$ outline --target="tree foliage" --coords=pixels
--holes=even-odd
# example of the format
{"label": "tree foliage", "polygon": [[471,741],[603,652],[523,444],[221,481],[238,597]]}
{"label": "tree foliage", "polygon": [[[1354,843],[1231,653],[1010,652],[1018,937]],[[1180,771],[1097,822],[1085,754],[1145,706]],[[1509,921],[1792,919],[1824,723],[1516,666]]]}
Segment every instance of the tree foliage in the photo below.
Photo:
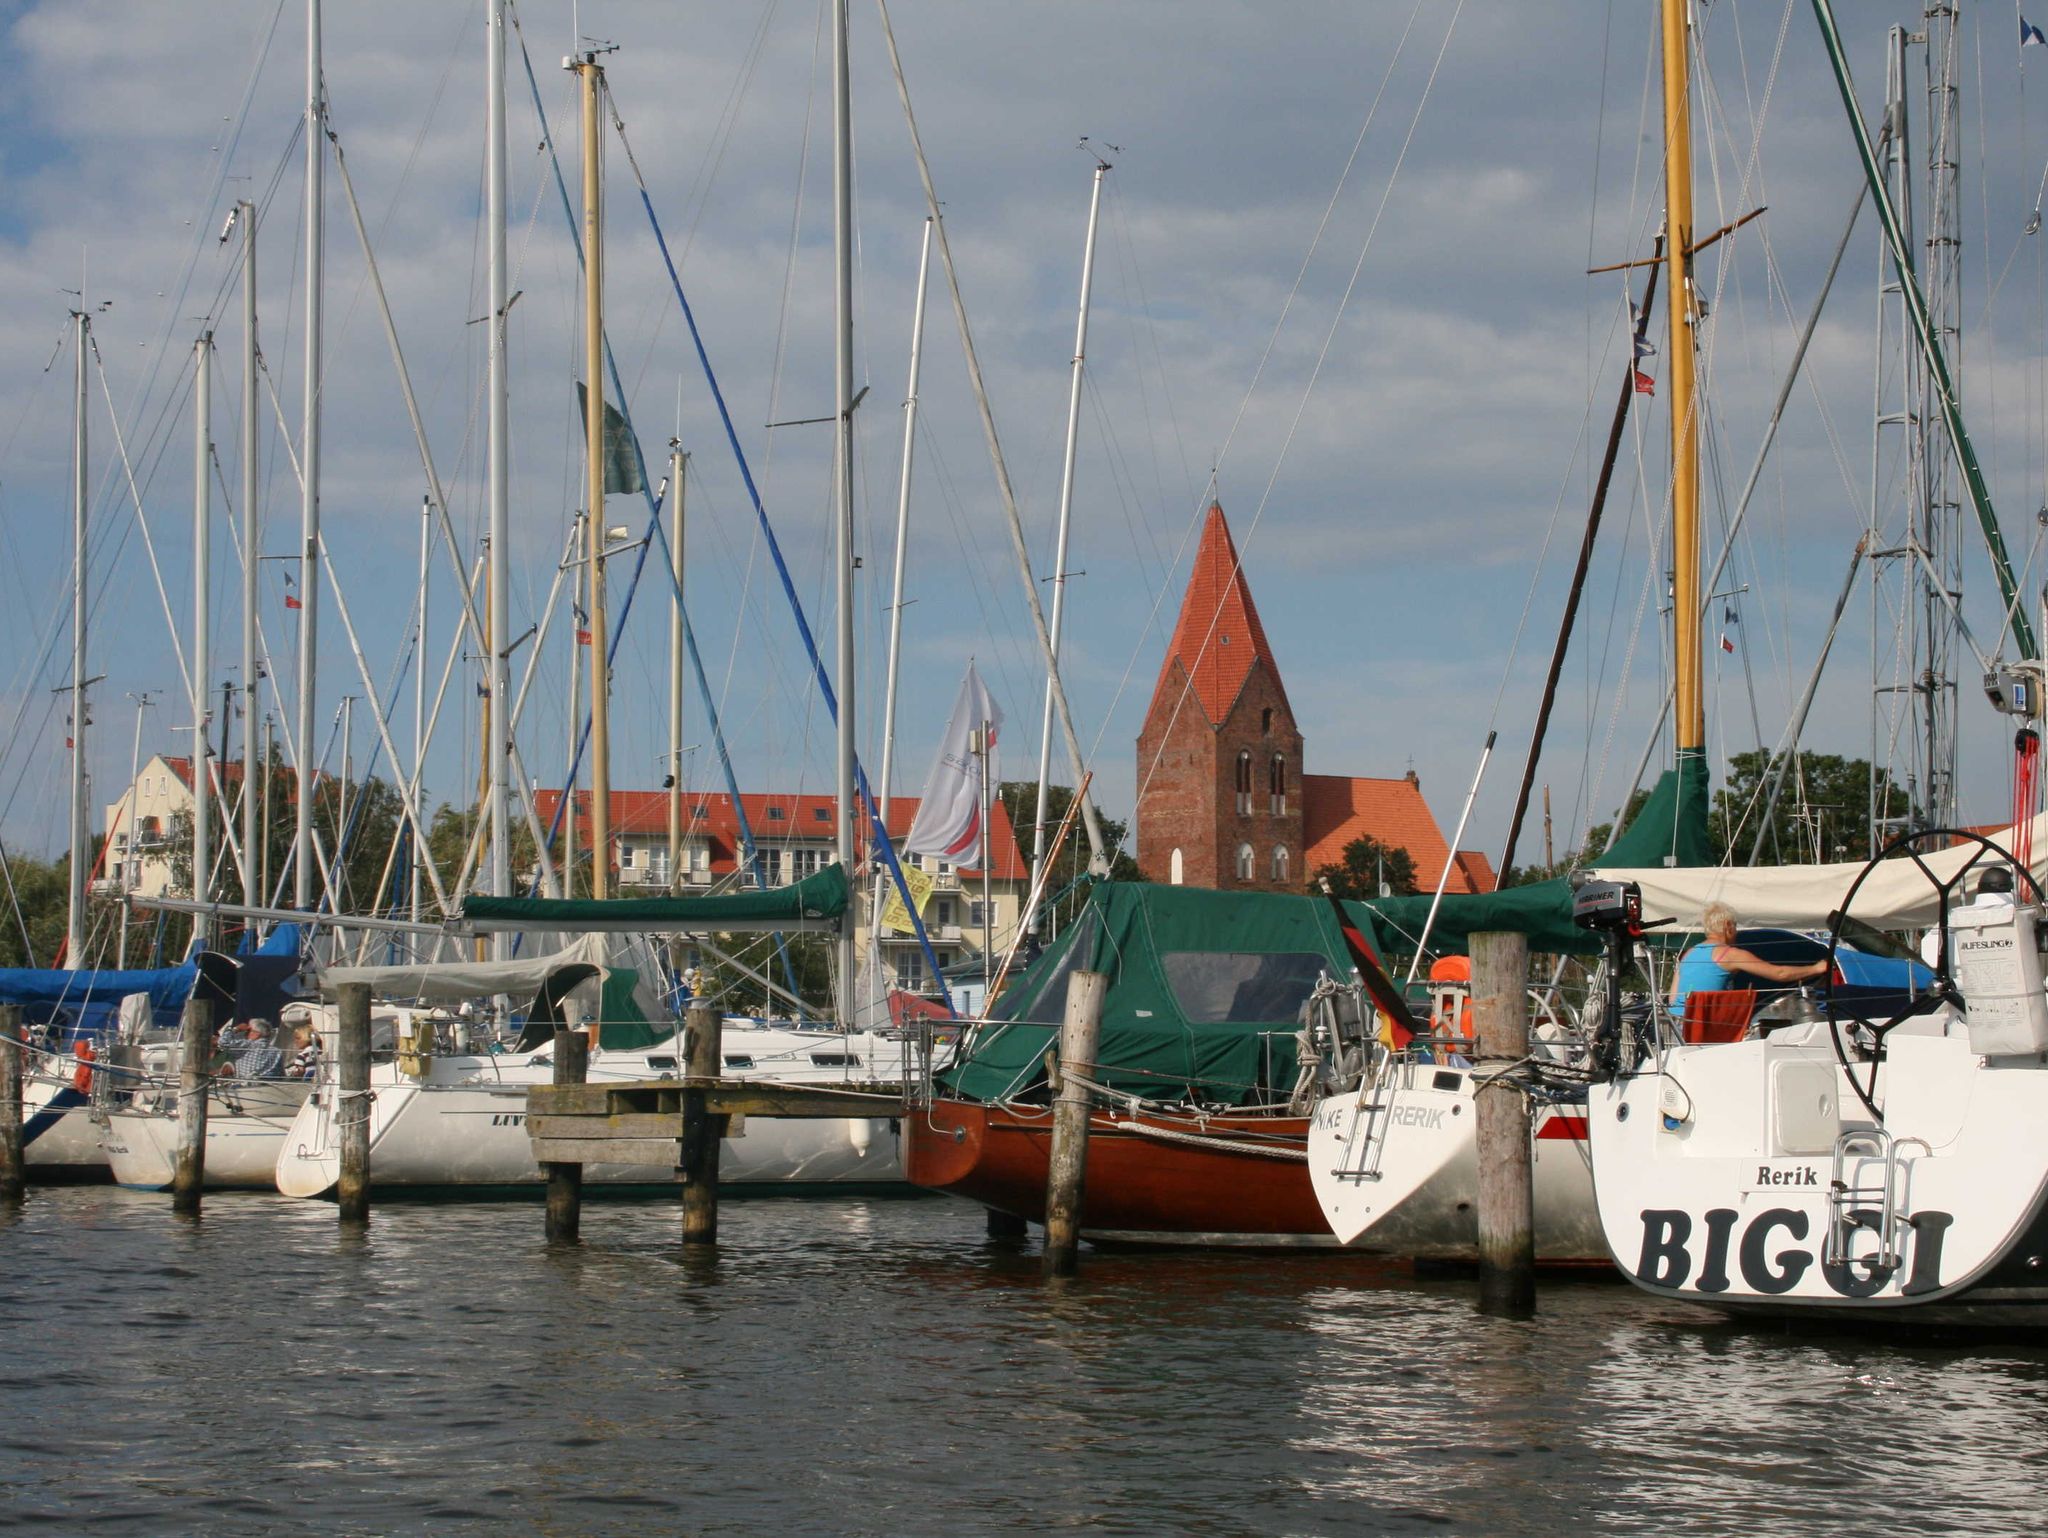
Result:
{"label": "tree foliage", "polygon": [[[1052,860],[1045,890],[1047,899],[1059,898],[1053,911],[1060,929],[1069,924],[1085,899],[1085,891],[1068,891],[1089,869],[1089,847],[1082,817],[1077,811],[1066,840]],[[1025,865],[1030,863],[1037,801],[1037,781],[1001,781],[997,794],[1007,811]],[[1097,811],[1104,839],[1112,851],[1110,878],[1122,882],[1143,881],[1136,859],[1128,852],[1128,823]],[[1072,786],[1047,784],[1047,840],[1050,845],[1074,800]]]}
{"label": "tree foliage", "polygon": [[1346,843],[1340,864],[1323,866],[1312,874],[1307,890],[1318,893],[1325,879],[1338,897],[1353,900],[1371,899],[1384,895],[1409,895],[1418,891],[1413,860],[1407,851],[1365,835]]}

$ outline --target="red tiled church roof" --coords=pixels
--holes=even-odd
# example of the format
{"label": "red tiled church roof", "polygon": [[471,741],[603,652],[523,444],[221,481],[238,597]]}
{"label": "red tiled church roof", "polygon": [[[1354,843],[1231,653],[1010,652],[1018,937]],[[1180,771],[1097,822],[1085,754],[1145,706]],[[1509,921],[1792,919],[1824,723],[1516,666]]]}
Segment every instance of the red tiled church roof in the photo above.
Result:
{"label": "red tiled church roof", "polygon": [[1257,660],[1266,660],[1276,688],[1285,693],[1220,504],[1211,503],[1179,616],[1155,688],[1155,699],[1166,693],[1176,660],[1185,671],[1191,691],[1212,726],[1224,721]]}
{"label": "red tiled church roof", "polygon": [[[1432,891],[1449,855],[1448,845],[1412,776],[1392,779],[1305,774],[1301,777],[1306,845],[1305,870],[1311,874],[1322,867],[1341,864],[1346,845],[1366,835],[1409,854],[1419,890]],[[1460,851],[1445,891],[1460,894],[1493,891],[1498,881],[1486,856],[1476,851]]]}
{"label": "red tiled church roof", "polygon": [[[765,851],[794,842],[830,842],[834,836],[834,796],[742,793],[741,802],[758,849]],[[726,874],[738,868],[739,822],[728,793],[685,792],[682,799],[684,833],[707,840],[712,874]],[[613,836],[667,834],[670,797],[668,790],[613,790],[611,800]],[[1028,880],[1030,870],[1021,855],[1005,804],[997,799],[992,813],[993,877],[999,880]],[[889,832],[899,845],[915,817],[921,798],[894,795],[890,801]],[[535,791],[535,810],[544,827],[552,824],[562,793],[558,788]],[[577,799],[578,845],[586,847],[589,833],[588,791],[579,791]],[[959,874],[979,878],[979,867],[959,866]]]}

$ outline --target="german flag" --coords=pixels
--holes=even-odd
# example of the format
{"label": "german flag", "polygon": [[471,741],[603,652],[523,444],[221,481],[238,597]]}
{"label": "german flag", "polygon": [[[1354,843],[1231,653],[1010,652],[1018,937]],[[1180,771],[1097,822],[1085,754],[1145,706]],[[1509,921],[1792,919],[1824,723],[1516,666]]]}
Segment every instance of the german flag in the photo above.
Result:
{"label": "german flag", "polygon": [[1380,964],[1367,941],[1353,922],[1325,878],[1318,883],[1333,912],[1355,969],[1382,1018],[1384,1038],[1391,1050],[1402,1050],[1421,1032],[1400,990]]}

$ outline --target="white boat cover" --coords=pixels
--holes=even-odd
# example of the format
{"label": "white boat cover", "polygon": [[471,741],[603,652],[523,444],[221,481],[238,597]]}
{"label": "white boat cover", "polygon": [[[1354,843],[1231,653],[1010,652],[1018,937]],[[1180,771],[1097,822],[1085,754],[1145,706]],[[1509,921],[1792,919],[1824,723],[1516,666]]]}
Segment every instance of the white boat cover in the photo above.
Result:
{"label": "white boat cover", "polygon": [[[609,965],[609,936],[590,932],[562,950],[499,962],[437,961],[393,965],[328,967],[318,977],[322,999],[335,1000],[340,984],[352,982],[368,983],[374,997],[423,1003],[443,1003],[505,995],[532,995],[552,973],[567,965],[585,964],[597,967],[601,979]],[[570,996],[595,1003],[598,979],[593,979]]]}
{"label": "white boat cover", "polygon": [[[1675,919],[1681,928],[1697,930],[1704,907],[1711,902],[1727,903],[1743,926],[1778,926],[1805,929],[1825,929],[1867,862],[1767,867],[1600,868],[1591,873],[1599,879],[1632,882],[1641,887],[1643,920]],[[1893,858],[1874,870],[1857,895],[1850,917],[1881,930],[1898,931],[1925,927],[1937,922],[1940,898],[1936,889],[1913,859]],[[1979,870],[1992,858],[1972,842],[1920,856],[1927,869],[1946,882],[1975,859]],[[2035,877],[2048,890],[2048,812],[2034,818],[2031,867]],[[2002,850],[2012,849],[2011,828],[1987,835]],[[1967,900],[1974,872],[1952,896],[1952,905]]]}

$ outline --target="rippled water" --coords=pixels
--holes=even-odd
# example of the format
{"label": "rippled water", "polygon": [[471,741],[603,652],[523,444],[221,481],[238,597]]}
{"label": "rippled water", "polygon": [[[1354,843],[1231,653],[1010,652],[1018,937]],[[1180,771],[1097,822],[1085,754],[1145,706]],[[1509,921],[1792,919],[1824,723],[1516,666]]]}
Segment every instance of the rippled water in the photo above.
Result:
{"label": "rippled water", "polygon": [[0,1525],[111,1532],[972,1533],[1027,1526],[1118,1533],[1866,1533],[1880,1529],[2037,1533],[2047,1523],[2048,1350],[1979,1344],[1911,1347],[1849,1336],[1788,1336],[1658,1304],[1619,1284],[1547,1284],[1534,1323],[1476,1318],[1471,1287],[1344,1259],[1095,1254],[1077,1285],[1046,1288],[1034,1252],[987,1241],[979,1210],[944,1201],[728,1202],[715,1258],[680,1254],[673,1207],[592,1203],[581,1249],[549,1252],[535,1205],[386,1205],[363,1237],[340,1235],[331,1205],[214,1195],[197,1225],[174,1220],[163,1198],[76,1188],[37,1192],[19,1216],[0,1216]]}

